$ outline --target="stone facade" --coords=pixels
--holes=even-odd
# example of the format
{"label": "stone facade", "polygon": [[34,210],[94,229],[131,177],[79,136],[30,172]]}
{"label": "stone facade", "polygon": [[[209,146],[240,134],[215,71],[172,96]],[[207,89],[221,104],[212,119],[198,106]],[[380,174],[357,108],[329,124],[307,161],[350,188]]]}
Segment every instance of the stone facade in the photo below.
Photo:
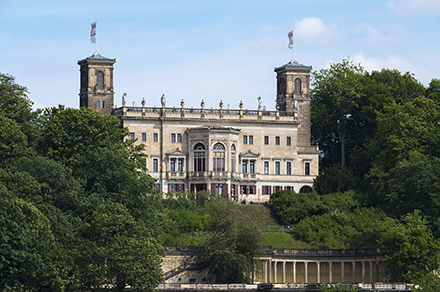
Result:
{"label": "stone facade", "polygon": [[100,114],[107,115],[111,114],[113,110],[114,104],[113,73],[113,65],[116,61],[115,59],[111,59],[104,57],[97,52],[96,52],[91,56],[78,61],[78,65],[80,65],[80,91],[79,95],[80,99],[80,107],[88,107],[98,111]]}
{"label": "stone facade", "polygon": [[[197,191],[206,190],[232,200],[252,202],[264,202],[269,200],[271,194],[279,190],[289,190],[299,192],[308,192],[312,190],[314,178],[318,175],[319,148],[310,144],[310,67],[293,61],[275,69],[277,76],[277,84],[276,111],[268,111],[261,106],[261,98],[258,98],[258,110],[247,110],[241,101],[238,109],[225,108],[221,100],[217,109],[206,109],[203,100],[198,108],[186,108],[183,99],[179,107],[167,107],[164,95],[160,107],[145,106],[152,101],[142,99],[141,106],[127,106],[125,93],[120,107],[113,109],[112,113],[120,119],[122,125],[130,130],[130,139],[137,139],[136,143],[146,144],[147,164],[148,173],[157,180],[156,187],[165,193],[172,191]],[[77,62],[81,67],[81,80],[80,105],[96,108],[97,104],[113,105],[112,66],[115,60],[102,57],[97,60],[93,56]],[[104,75],[104,84],[98,85],[98,74]],[[107,109],[96,109],[103,114],[108,114]]]}

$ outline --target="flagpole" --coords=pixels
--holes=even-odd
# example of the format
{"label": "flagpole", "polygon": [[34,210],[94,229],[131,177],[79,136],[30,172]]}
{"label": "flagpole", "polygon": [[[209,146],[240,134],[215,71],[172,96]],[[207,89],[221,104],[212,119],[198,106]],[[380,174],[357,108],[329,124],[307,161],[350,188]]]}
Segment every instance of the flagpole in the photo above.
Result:
{"label": "flagpole", "polygon": [[292,57],[291,62],[292,62],[296,61],[294,59],[294,53],[293,42],[294,44],[293,39],[293,34],[294,30],[292,27],[292,30],[288,33],[289,43],[288,47],[292,50]]}
{"label": "flagpole", "polygon": [[[97,28],[96,31],[96,37],[95,50],[97,54],[98,51],[98,39]],[[97,21],[94,22],[97,24]]]}
{"label": "flagpole", "polygon": [[98,51],[98,47],[97,38],[97,21],[95,21],[95,22],[91,24],[91,27],[90,38],[92,45],[94,42],[95,46],[95,55]]}
{"label": "flagpole", "polygon": [[293,34],[294,28],[292,28],[292,61],[294,61],[294,45],[293,42],[294,44],[293,39]]}

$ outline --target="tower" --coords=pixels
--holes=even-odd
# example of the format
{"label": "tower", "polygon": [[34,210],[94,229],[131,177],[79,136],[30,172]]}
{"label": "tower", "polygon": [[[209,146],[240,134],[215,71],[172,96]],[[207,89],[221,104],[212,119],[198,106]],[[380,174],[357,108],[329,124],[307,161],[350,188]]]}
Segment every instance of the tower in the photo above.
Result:
{"label": "tower", "polygon": [[91,56],[78,61],[78,65],[80,66],[80,91],[79,95],[80,99],[80,107],[88,107],[96,110],[103,115],[111,114],[114,104],[113,73],[113,65],[116,61],[116,59],[107,58],[101,55],[97,51]]}
{"label": "tower", "polygon": [[278,67],[274,70],[277,74],[277,91],[276,104],[278,105],[281,112],[295,113],[295,115],[300,122],[300,125],[298,129],[298,145],[305,146],[309,146],[311,141],[310,140],[310,72],[313,67],[303,65],[293,60],[282,66]]}

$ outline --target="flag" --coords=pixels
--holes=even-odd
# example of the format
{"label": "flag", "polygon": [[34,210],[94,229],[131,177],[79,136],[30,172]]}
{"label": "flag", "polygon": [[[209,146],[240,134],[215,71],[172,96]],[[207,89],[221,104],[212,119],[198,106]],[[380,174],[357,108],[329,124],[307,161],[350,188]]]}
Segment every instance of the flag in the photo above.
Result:
{"label": "flag", "polygon": [[91,30],[90,37],[92,45],[94,43],[96,43],[96,26],[97,22],[95,20],[95,22],[91,24]]}
{"label": "flag", "polygon": [[293,29],[292,27],[292,32],[291,30],[288,34],[289,42],[289,46],[288,44],[289,49],[293,49]]}

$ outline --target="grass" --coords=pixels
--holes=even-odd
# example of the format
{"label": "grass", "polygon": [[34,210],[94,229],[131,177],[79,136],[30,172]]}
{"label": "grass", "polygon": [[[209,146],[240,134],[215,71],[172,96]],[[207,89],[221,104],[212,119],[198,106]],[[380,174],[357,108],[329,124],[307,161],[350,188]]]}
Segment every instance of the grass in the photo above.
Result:
{"label": "grass", "polygon": [[[262,243],[263,246],[270,246],[274,248],[305,249],[311,248],[311,245],[305,242],[295,240],[292,235],[287,229],[282,227],[272,216],[269,207],[262,205],[252,205],[230,204],[231,208],[234,208],[248,220],[252,222],[256,223],[257,227],[263,230],[264,237]],[[199,246],[203,239],[203,235],[183,234],[175,238],[168,235],[165,241],[170,245],[193,246]]]}
{"label": "grass", "polygon": [[282,226],[272,217],[270,210],[267,206],[261,205],[240,205],[236,204],[238,205],[233,205],[233,208],[237,208],[239,212],[246,216],[250,219],[257,224],[257,226],[263,230],[264,232],[263,246],[271,246],[275,248],[303,249],[311,248],[311,245],[305,242],[295,240],[290,232],[286,232],[286,229],[283,230]]}
{"label": "grass", "polygon": [[310,249],[311,245],[305,242],[295,240],[289,232],[265,232],[263,241],[262,245],[265,246],[270,246],[274,248],[278,248],[299,249]]}

